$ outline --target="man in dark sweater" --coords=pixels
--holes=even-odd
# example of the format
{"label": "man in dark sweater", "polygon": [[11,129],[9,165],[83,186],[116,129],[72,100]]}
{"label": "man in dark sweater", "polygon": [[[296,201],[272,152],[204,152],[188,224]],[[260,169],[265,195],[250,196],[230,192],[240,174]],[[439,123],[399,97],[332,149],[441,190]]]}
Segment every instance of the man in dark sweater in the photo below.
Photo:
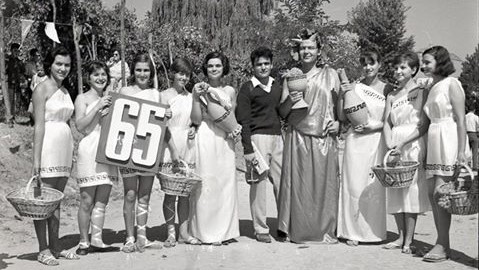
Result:
{"label": "man in dark sweater", "polygon": [[282,89],[279,82],[270,77],[273,56],[272,52],[269,48],[261,47],[253,51],[250,58],[252,63],[254,76],[248,81],[244,83],[240,89],[237,99],[236,116],[237,120],[242,126],[242,142],[244,149],[244,155],[247,168],[247,178],[251,178],[252,163],[256,158],[253,145],[254,144],[261,155],[269,166],[269,171],[254,177],[257,181],[251,183],[250,190],[250,206],[256,238],[259,242],[271,243],[271,238],[269,232],[269,228],[266,222],[267,217],[266,208],[267,196],[266,192],[268,181],[273,184],[275,198],[277,203],[279,191],[282,161],[283,141],[281,134],[281,127],[278,109],[281,99]]}

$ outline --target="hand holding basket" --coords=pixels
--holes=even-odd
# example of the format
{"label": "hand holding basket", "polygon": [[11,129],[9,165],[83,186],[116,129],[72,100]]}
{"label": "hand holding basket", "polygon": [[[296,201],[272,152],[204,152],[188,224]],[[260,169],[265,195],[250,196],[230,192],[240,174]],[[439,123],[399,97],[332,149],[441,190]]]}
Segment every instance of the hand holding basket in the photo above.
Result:
{"label": "hand holding basket", "polygon": [[412,183],[416,172],[420,162],[414,161],[404,161],[400,160],[394,163],[388,163],[387,161],[389,157],[396,149],[390,149],[386,154],[383,159],[383,164],[372,167],[373,171],[382,185],[388,188],[402,188],[409,187]]}
{"label": "hand holding basket", "polygon": [[[449,213],[457,215],[469,215],[478,213],[479,195],[478,181],[474,176],[473,172],[470,167],[465,164],[462,164],[457,167],[453,176],[453,180],[443,184],[438,187],[438,193],[437,197],[438,205],[447,210]],[[466,169],[469,177],[461,177],[460,174],[462,168]]]}
{"label": "hand holding basket", "polygon": [[[13,191],[6,195],[6,199],[10,202],[21,216],[31,218],[35,220],[40,220],[49,218],[58,207],[64,195],[61,191],[51,188],[40,186],[43,185],[39,176],[33,176],[29,180],[25,189]],[[37,187],[30,188],[34,179],[37,179]]]}

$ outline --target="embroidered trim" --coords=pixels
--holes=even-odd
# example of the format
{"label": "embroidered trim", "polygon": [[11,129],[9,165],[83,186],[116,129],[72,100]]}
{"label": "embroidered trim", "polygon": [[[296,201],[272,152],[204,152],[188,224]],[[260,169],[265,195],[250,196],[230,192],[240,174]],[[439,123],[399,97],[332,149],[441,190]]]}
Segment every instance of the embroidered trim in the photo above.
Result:
{"label": "embroidered trim", "polygon": [[91,182],[102,181],[117,181],[118,178],[114,176],[103,174],[99,174],[101,175],[97,175],[85,177],[77,178],[77,182],[79,185],[84,184]]}
{"label": "embroidered trim", "polygon": [[362,89],[365,94],[373,98],[377,99],[381,101],[385,101],[386,99],[385,97],[378,93],[371,91],[367,89]]}
{"label": "embroidered trim", "polygon": [[123,175],[129,175],[133,174],[138,175],[154,175],[154,173],[153,172],[143,171],[132,168],[120,167],[120,173]]}
{"label": "embroidered trim", "polygon": [[232,110],[226,110],[226,112],[220,117],[214,120],[215,123],[219,123],[221,122],[228,117],[231,111]]}
{"label": "embroidered trim", "polygon": [[455,165],[434,164],[426,164],[425,169],[431,171],[431,170],[433,171],[437,170],[450,172],[455,170],[457,166],[457,165],[453,164]]}
{"label": "embroidered trim", "polygon": [[362,103],[352,107],[346,108],[345,107],[344,111],[346,114],[350,114],[355,112],[366,107],[366,103],[364,102]]}
{"label": "embroidered trim", "polygon": [[40,168],[40,173],[47,173],[64,172],[71,172],[71,167],[69,166],[56,166],[54,167],[44,167]]}

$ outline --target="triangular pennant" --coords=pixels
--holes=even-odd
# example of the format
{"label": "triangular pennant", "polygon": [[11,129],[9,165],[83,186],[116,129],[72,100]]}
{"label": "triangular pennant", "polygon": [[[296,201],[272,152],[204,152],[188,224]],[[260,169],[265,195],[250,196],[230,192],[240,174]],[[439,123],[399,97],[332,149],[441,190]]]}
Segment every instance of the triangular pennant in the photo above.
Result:
{"label": "triangular pennant", "polygon": [[45,34],[51,39],[55,42],[58,43],[62,43],[59,40],[56,29],[55,28],[55,24],[52,22],[46,22],[45,30]]}
{"label": "triangular pennant", "polygon": [[24,40],[28,34],[34,21],[32,20],[23,20],[22,18],[21,23],[21,44],[23,44]]}

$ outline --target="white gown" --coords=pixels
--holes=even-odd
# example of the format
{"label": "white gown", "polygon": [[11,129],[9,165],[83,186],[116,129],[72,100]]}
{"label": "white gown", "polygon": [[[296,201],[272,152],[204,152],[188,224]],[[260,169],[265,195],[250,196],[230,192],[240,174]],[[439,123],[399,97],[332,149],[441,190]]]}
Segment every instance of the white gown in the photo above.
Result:
{"label": "white gown", "polygon": [[[190,209],[189,226],[191,235],[206,243],[218,242],[228,240],[239,236],[239,224],[237,190],[237,183],[235,177],[235,154],[233,141],[226,139],[227,134],[222,130],[204,113],[204,119],[198,129],[196,137],[196,172],[202,177],[202,184],[190,196]],[[231,101],[229,96],[222,91],[218,91],[221,97],[225,100]]]}
{"label": "white gown", "polygon": [[[368,134],[360,134],[353,132],[351,128],[346,136],[342,170],[342,180],[340,184],[340,191],[337,235],[341,238],[363,242],[378,242],[386,239],[386,193],[385,189],[376,178],[371,168],[381,162],[385,152],[385,146],[382,139],[382,130]],[[374,121],[382,121],[385,107],[385,97],[371,88],[365,85],[360,88],[356,87],[355,91],[366,104],[369,112],[369,122]]]}
{"label": "white gown", "polygon": [[[112,185],[113,181],[117,179],[117,168],[116,166],[98,163],[95,160],[101,132],[101,126],[98,122],[94,129],[80,141],[78,148],[78,155],[76,163],[77,169],[76,177],[77,183],[80,188],[85,187],[96,186],[105,184]],[[96,106],[100,99],[88,105],[86,109],[87,114]]]}
{"label": "white gown", "polygon": [[[428,189],[424,166],[424,162],[426,155],[426,150],[425,135],[404,146],[402,150],[401,157],[403,161],[419,161],[420,163],[411,186],[404,188],[387,188],[387,209],[389,214],[400,213],[422,213],[430,210],[430,205],[428,197]],[[423,93],[423,89],[416,89],[401,97],[394,101],[392,105],[390,114],[392,125],[392,143],[397,144],[409,136],[417,128],[422,111]]]}
{"label": "white gown", "polygon": [[73,151],[73,139],[70,127],[67,122],[71,117],[74,110],[74,106],[69,94],[59,89],[45,102],[45,129],[41,158],[40,177],[69,177],[71,172]]}

